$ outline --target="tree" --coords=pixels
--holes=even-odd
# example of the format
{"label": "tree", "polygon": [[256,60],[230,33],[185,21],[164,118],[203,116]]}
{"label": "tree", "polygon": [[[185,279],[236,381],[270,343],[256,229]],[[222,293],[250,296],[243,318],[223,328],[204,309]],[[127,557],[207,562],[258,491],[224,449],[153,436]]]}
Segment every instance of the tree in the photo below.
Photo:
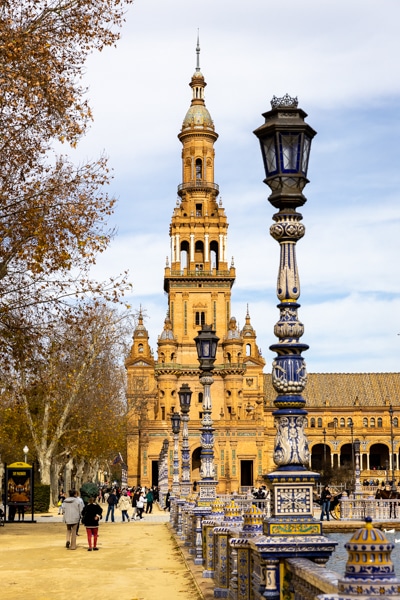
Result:
{"label": "tree", "polygon": [[29,351],[20,363],[20,368],[13,373],[14,398],[9,391],[9,406],[12,413],[19,415],[14,429],[22,428],[29,433],[29,439],[25,438],[40,466],[41,483],[52,483],[51,471],[52,465],[64,465],[70,457],[82,457],[88,461],[106,458],[113,449],[115,438],[119,444],[121,433],[125,431],[125,378],[120,359],[126,351],[128,336],[128,322],[125,316],[97,301],[66,309],[63,320],[55,327],[52,322],[49,326],[46,337],[36,343],[34,354]]}
{"label": "tree", "polygon": [[15,331],[32,327],[30,308],[36,305],[52,306],[54,317],[57,304],[90,291],[115,301],[127,283],[122,279],[117,286],[115,280],[101,284],[90,280],[89,271],[98,253],[105,250],[113,234],[105,225],[115,203],[103,189],[110,177],[105,157],[75,167],[65,155],[57,155],[56,144],[65,143],[74,148],[86,130],[91,118],[91,111],[81,82],[86,59],[91,52],[116,43],[126,7],[132,0],[22,0],[15,2],[5,0],[0,7],[0,192],[0,333],[3,353],[9,349]]}

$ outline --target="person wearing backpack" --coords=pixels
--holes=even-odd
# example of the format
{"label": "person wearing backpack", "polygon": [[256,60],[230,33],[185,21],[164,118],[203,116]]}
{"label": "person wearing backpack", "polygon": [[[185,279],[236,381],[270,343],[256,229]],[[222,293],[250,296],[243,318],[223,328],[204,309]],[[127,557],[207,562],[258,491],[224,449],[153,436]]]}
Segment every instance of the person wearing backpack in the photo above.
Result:
{"label": "person wearing backpack", "polygon": [[118,500],[114,489],[113,489],[109,496],[107,500],[108,505],[106,517],[105,521],[108,522],[108,519],[111,514],[111,522],[115,522],[114,514],[115,508],[118,502]]}

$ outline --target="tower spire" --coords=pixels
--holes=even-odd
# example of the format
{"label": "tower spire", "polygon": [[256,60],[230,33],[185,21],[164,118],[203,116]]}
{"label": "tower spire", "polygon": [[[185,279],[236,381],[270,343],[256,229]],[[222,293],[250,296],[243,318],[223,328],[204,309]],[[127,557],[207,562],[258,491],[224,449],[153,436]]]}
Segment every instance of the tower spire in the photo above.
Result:
{"label": "tower spire", "polygon": [[196,58],[196,72],[200,72],[200,53],[199,34],[199,30],[198,28],[197,40],[196,53],[197,57]]}

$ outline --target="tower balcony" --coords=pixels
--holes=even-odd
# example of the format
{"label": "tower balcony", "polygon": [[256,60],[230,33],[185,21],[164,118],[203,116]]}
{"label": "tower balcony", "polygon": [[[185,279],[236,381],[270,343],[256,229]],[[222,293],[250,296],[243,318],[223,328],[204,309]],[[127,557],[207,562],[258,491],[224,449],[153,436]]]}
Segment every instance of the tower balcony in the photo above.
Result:
{"label": "tower balcony", "polygon": [[[155,376],[156,378],[162,375],[170,375],[172,374],[176,376],[197,376],[199,371],[199,364],[162,363],[155,363]],[[238,363],[230,363],[216,364],[213,369],[214,373],[224,377],[228,375],[244,375],[246,371],[246,364],[242,362]]]}
{"label": "tower balcony", "polygon": [[181,198],[183,192],[190,191],[203,191],[207,192],[214,191],[217,197],[219,193],[219,186],[215,183],[200,179],[196,179],[188,182],[182,183],[178,186],[178,194]]}

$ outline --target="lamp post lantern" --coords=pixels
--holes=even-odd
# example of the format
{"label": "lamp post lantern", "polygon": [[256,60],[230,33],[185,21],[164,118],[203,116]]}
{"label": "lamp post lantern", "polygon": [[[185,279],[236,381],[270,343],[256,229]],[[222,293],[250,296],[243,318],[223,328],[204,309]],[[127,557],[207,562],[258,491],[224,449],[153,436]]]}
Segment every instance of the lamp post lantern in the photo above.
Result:
{"label": "lamp post lantern", "polygon": [[[274,416],[276,428],[273,458],[277,468],[265,476],[274,498],[271,517],[266,519],[263,524],[264,535],[269,537],[272,545],[277,543],[275,536],[286,536],[289,547],[300,535],[306,552],[311,554],[315,548],[315,539],[319,536],[319,562],[326,562],[334,549],[322,535],[322,524],[313,518],[313,489],[320,475],[309,470],[310,455],[308,442],[305,432],[306,402],[302,394],[307,382],[306,364],[302,354],[309,347],[300,341],[305,329],[298,317],[300,282],[296,258],[296,243],[306,234],[301,215],[297,209],[307,203],[302,191],[308,182],[307,174],[311,142],[316,133],[305,121],[306,113],[298,107],[297,99],[286,95],[282,98],[272,97],[271,110],[263,114],[265,121],[254,133],[259,140],[265,169],[265,183],[272,189],[268,200],[277,211],[273,216],[274,223],[270,228],[270,235],[280,244],[280,259],[277,282],[278,309],[281,315],[273,330],[279,341],[269,347],[276,354],[272,366],[272,384],[276,393]],[[271,599],[280,598],[279,569],[279,559],[292,556],[291,551],[275,548],[275,555],[265,552],[265,559],[272,562],[268,566],[272,571],[268,576],[272,582],[265,594]]]}
{"label": "lamp post lantern", "polygon": [[185,497],[189,496],[191,491],[190,470],[190,450],[188,438],[188,429],[189,415],[192,392],[188,384],[183,384],[178,392],[179,396],[181,412],[182,430],[181,464],[181,484],[180,488],[181,496]]}
{"label": "lamp post lantern", "polygon": [[[392,490],[396,492],[395,471],[395,466],[394,445],[393,423],[393,416],[394,412],[392,404],[390,404],[389,409],[390,423],[391,445],[391,456],[392,478]],[[397,458],[396,461],[397,463]]]}
{"label": "lamp post lantern", "polygon": [[29,452],[29,449],[26,444],[23,449],[24,455],[24,462],[27,463],[27,456]]}
{"label": "lamp post lantern", "polygon": [[201,440],[201,459],[199,489],[199,498],[198,505],[209,505],[216,499],[216,490],[217,482],[215,479],[214,450],[214,432],[211,414],[212,410],[211,395],[210,388],[214,380],[211,375],[216,357],[217,347],[219,339],[211,326],[205,324],[194,339],[200,366],[200,381],[204,389],[203,394]]}
{"label": "lamp post lantern", "polygon": [[173,474],[172,493],[174,497],[178,496],[180,491],[179,478],[179,462],[178,451],[179,437],[181,417],[178,412],[173,412],[171,416],[172,429],[173,435],[174,444],[173,459]]}

